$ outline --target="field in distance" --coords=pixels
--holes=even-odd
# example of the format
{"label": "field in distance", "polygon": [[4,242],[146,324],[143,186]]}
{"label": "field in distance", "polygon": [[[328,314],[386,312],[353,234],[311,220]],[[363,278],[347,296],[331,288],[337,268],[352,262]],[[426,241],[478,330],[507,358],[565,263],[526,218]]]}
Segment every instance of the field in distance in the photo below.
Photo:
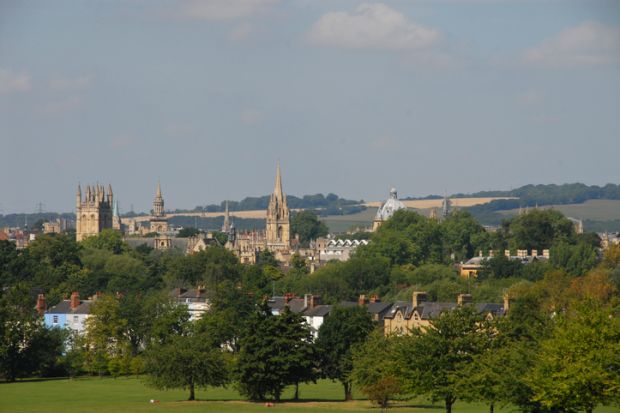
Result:
{"label": "field in distance", "polygon": [[[609,200],[602,199],[598,200],[589,200],[580,204],[575,204],[555,205],[540,207],[545,209],[552,208],[561,212],[567,216],[579,219],[599,221],[611,221],[620,219],[620,200]],[[513,210],[498,211],[500,214],[508,216],[513,216],[518,214],[518,209],[511,209]]]}
{"label": "field in distance", "polygon": [[[198,390],[196,396],[200,400],[193,402],[186,402],[187,391],[178,390],[162,391],[146,387],[141,380],[134,378],[81,378],[77,379],[36,380],[11,383],[0,383],[0,413],[91,413],[125,413],[158,412],[193,413],[209,411],[216,412],[265,412],[271,409],[283,413],[318,413],[345,410],[352,413],[369,413],[381,411],[366,400],[341,401],[343,396],[342,386],[338,383],[323,380],[315,384],[300,384],[300,401],[292,402],[293,389],[289,387],[283,396],[284,402],[270,408],[261,403],[245,402],[233,388]],[[432,404],[423,400],[415,401],[396,402],[392,410],[404,413],[435,413],[443,411],[443,406]],[[465,404],[457,401],[453,409],[454,413],[475,413],[488,411],[488,407],[481,404]],[[599,408],[595,413],[610,413],[617,410],[609,408]],[[510,407],[503,409],[496,408],[495,412],[504,413],[514,410]],[[159,401],[151,404],[151,399]]]}
{"label": "field in distance", "polygon": [[[470,207],[476,205],[486,204],[495,200],[518,199],[513,197],[486,197],[482,198],[449,198],[454,207]],[[400,200],[409,208],[421,209],[438,208],[442,206],[443,199],[425,199],[423,200]],[[365,206],[377,208],[385,201],[371,201],[364,204]]]}

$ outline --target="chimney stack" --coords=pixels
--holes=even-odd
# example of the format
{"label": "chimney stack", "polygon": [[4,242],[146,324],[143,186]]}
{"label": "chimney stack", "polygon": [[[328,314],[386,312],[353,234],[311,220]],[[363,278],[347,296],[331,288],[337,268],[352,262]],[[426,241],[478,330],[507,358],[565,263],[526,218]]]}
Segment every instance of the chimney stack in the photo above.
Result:
{"label": "chimney stack", "polygon": [[358,305],[363,306],[366,304],[367,300],[366,301],[366,296],[363,294],[361,294],[358,299]]}
{"label": "chimney stack", "polygon": [[376,294],[372,294],[374,295],[371,295],[370,299],[370,303],[375,303],[380,302],[379,298]]}
{"label": "chimney stack", "polygon": [[509,310],[510,308],[510,297],[508,294],[504,294],[503,297],[503,309],[505,315]]}
{"label": "chimney stack", "polygon": [[471,294],[459,294],[457,297],[457,303],[460,307],[461,306],[472,303],[472,298]]}
{"label": "chimney stack", "polygon": [[71,295],[71,300],[70,298],[71,304],[71,310],[75,310],[80,304],[79,292],[73,292]]}
{"label": "chimney stack", "polygon": [[547,259],[551,258],[550,257],[550,250],[548,249],[543,249],[542,254],[543,252],[543,257]]}
{"label": "chimney stack", "polygon": [[37,313],[41,316],[44,314],[47,308],[46,304],[46,300],[44,294],[38,294],[36,308]]}
{"label": "chimney stack", "polygon": [[490,249],[492,250],[489,250],[489,254],[488,254],[490,258],[493,258],[494,256],[494,250]]}
{"label": "chimney stack", "polygon": [[412,308],[415,308],[419,306],[423,303],[427,301],[427,293],[425,292],[414,291],[412,295]]}
{"label": "chimney stack", "polygon": [[536,249],[532,249],[531,252],[531,256],[536,257],[538,256],[538,250]]}
{"label": "chimney stack", "polygon": [[506,249],[504,252],[505,257],[509,258],[511,257],[511,253],[510,250]]}
{"label": "chimney stack", "polygon": [[286,305],[287,304],[291,301],[290,300],[294,298],[294,294],[292,293],[286,293],[284,297],[284,301]]}

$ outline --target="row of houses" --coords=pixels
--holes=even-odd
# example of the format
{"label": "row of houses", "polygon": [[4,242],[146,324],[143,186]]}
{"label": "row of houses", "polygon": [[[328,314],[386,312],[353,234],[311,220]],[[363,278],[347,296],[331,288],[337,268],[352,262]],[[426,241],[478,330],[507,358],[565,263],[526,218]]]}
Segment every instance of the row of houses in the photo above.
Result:
{"label": "row of houses", "polygon": [[[429,326],[431,320],[446,311],[450,311],[461,306],[472,306],[480,314],[487,318],[503,316],[509,310],[509,301],[506,296],[503,303],[473,303],[471,294],[459,294],[454,302],[439,302],[429,301],[427,292],[414,291],[410,301],[383,302],[375,295],[370,296],[360,295],[357,301],[342,301],[336,305],[340,307],[352,307],[359,306],[365,308],[372,318],[386,334],[405,334],[413,328],[424,328]],[[50,328],[58,327],[65,328],[81,333],[85,331],[85,323],[91,312],[92,305],[96,302],[98,294],[83,301],[75,291],[71,297],[48,309],[43,294],[39,294],[36,309],[44,318],[45,325]],[[311,330],[313,337],[317,338],[319,330],[325,319],[331,315],[335,305],[322,304],[319,296],[309,294],[299,297],[292,294],[281,296],[274,296],[268,299],[267,303],[274,315],[281,314],[287,306],[291,311],[302,315]],[[209,309],[208,293],[203,288],[189,289],[177,289],[171,291],[170,296],[180,305],[186,305],[192,321],[200,319]]]}

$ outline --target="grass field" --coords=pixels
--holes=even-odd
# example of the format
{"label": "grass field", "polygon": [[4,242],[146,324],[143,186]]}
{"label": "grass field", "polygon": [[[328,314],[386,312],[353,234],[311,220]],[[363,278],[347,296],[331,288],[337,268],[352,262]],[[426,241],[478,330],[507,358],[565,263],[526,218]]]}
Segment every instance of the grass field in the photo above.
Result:
{"label": "grass field", "polygon": [[[324,381],[314,384],[300,386],[300,402],[291,402],[292,390],[288,388],[283,398],[284,402],[268,408],[262,403],[252,403],[243,401],[233,389],[211,389],[198,391],[196,397],[200,400],[192,402],[185,401],[188,392],[182,390],[160,391],[145,386],[141,380],[134,378],[82,378],[74,380],[61,379],[55,380],[39,380],[0,384],[0,412],[5,413],[113,413],[168,412],[183,413],[206,412],[263,412],[270,411],[302,413],[307,412],[316,413],[340,411],[373,413],[381,410],[364,400],[342,402],[342,389],[339,383]],[[433,405],[422,400],[418,402],[406,401],[395,403],[391,410],[404,413],[437,413],[443,410],[442,405]],[[489,411],[486,406],[479,404],[466,404],[457,402],[452,410],[456,413],[474,413]],[[617,413],[619,409],[607,408],[599,408],[596,413]],[[508,408],[495,410],[500,413],[506,413],[515,410]],[[158,400],[158,403],[150,403],[151,399]]]}
{"label": "grass field", "polygon": [[[590,200],[580,204],[572,204],[545,206],[540,208],[552,208],[563,213],[564,215],[579,219],[601,221],[610,221],[620,219],[620,200]],[[518,209],[512,209],[514,210],[499,211],[502,215],[513,216],[518,214]]]}

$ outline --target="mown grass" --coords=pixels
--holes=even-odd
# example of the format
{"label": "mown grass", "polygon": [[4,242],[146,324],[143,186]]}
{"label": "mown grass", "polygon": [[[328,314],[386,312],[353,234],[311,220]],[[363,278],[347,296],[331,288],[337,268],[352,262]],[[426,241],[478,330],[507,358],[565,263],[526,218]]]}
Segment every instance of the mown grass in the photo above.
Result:
{"label": "mown grass", "polygon": [[[379,409],[361,398],[348,402],[342,402],[342,387],[337,383],[326,381],[300,386],[300,402],[292,402],[293,388],[288,388],[284,395],[283,402],[267,408],[264,403],[252,403],[243,400],[233,388],[200,389],[196,395],[199,400],[192,402],[186,401],[188,393],[182,390],[161,391],[147,387],[139,378],[82,378],[73,380],[64,379],[24,381],[0,384],[0,412],[13,413],[117,413],[166,412],[183,413],[206,412],[264,412],[273,410],[283,413],[312,413],[331,412],[341,410],[352,412],[379,413]],[[396,402],[391,410],[401,413],[437,413],[443,411],[443,406],[431,404],[422,400]],[[457,402],[453,409],[454,413],[475,413],[488,411],[488,407],[480,404],[469,404]],[[620,411],[613,408],[599,408],[596,413],[610,413]],[[496,409],[496,412],[505,413],[515,410],[510,408]],[[151,399],[157,400],[157,403],[150,403]]]}

